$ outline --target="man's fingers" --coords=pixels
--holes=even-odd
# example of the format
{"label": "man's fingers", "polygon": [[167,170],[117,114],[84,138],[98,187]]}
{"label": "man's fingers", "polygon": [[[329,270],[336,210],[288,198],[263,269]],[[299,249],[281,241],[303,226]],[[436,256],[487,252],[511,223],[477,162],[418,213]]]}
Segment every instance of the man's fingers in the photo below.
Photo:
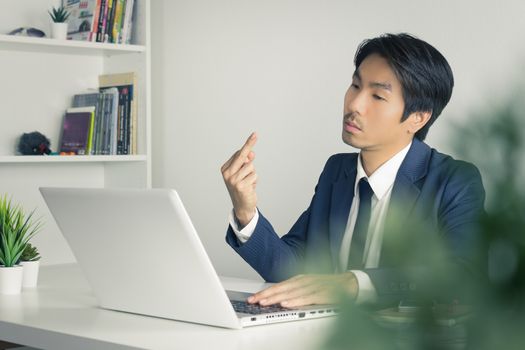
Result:
{"label": "man's fingers", "polygon": [[255,132],[250,135],[250,136],[246,142],[241,149],[237,152],[235,157],[232,160],[228,166],[226,170],[230,172],[230,174],[234,174],[242,167],[244,163],[254,159],[255,155],[252,151],[252,149],[255,144],[257,140],[257,136]]}
{"label": "man's fingers", "polygon": [[247,157],[250,152],[255,144],[257,140],[257,134],[254,132],[252,132],[241,149],[240,152],[241,155]]}
{"label": "man's fingers", "polygon": [[264,306],[266,305],[281,304],[287,307],[286,303],[290,303],[290,301],[294,301],[293,305],[298,302],[301,303],[309,296],[316,293],[318,288],[314,285],[307,285],[292,289],[285,292],[273,295],[267,298],[260,300],[260,304]]}
{"label": "man's fingers", "polygon": [[228,169],[232,162],[234,158],[238,155],[239,151],[236,151],[221,167],[221,172],[224,173],[226,169]]}
{"label": "man's fingers", "polygon": [[253,162],[249,162],[244,164],[241,168],[232,178],[232,183],[236,183],[242,181],[249,175],[255,172],[255,168]]}
{"label": "man's fingers", "polygon": [[299,288],[302,286],[304,281],[301,278],[292,278],[274,285],[255,294],[248,298],[248,302],[255,303],[259,302],[264,299],[268,299],[276,295],[288,292],[291,290]]}
{"label": "man's fingers", "polygon": [[[221,166],[221,172],[224,173],[232,165],[233,161],[239,158],[245,158],[244,162],[252,161],[255,157],[255,155],[251,150],[255,144],[257,140],[257,135],[254,131],[248,138],[245,143],[241,148],[241,149],[237,151]],[[234,169],[233,173],[239,169]],[[241,165],[242,167],[242,162]]]}

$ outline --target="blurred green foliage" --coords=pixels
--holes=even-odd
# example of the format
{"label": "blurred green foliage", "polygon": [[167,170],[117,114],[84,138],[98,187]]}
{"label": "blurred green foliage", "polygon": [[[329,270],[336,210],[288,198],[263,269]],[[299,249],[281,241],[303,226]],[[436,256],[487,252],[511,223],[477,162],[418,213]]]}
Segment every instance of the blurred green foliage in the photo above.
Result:
{"label": "blurred green foliage", "polygon": [[[436,308],[421,308],[414,312],[403,315],[396,309],[378,311],[365,306],[359,306],[342,296],[342,312],[335,328],[325,343],[325,349],[364,349],[368,350],[391,349],[498,349],[525,350],[525,94],[521,88],[508,98],[497,103],[488,103],[488,108],[469,114],[467,126],[459,128],[453,139],[459,157],[473,163],[480,169],[487,194],[486,212],[479,220],[479,233],[485,243],[479,247],[479,257],[485,257],[483,269],[487,275],[479,279],[468,279],[444,264],[446,251],[438,242],[423,241],[419,243],[426,248],[416,251],[404,249],[402,244],[398,246],[400,255],[408,262],[420,259],[420,254],[430,254],[430,271],[428,280],[417,297],[421,300],[453,300],[453,295],[467,295],[470,306],[446,304]],[[424,229],[422,224],[414,223],[413,227],[390,227],[394,231],[400,231],[410,234]]]}

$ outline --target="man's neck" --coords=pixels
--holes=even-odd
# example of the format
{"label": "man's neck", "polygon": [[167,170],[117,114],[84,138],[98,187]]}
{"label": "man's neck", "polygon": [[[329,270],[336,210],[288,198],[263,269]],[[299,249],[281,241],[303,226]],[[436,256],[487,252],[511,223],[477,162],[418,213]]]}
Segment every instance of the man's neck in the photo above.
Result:
{"label": "man's neck", "polygon": [[398,146],[387,149],[371,150],[361,149],[361,160],[363,168],[368,177],[372,175],[376,170],[407,146],[413,140],[410,140]]}

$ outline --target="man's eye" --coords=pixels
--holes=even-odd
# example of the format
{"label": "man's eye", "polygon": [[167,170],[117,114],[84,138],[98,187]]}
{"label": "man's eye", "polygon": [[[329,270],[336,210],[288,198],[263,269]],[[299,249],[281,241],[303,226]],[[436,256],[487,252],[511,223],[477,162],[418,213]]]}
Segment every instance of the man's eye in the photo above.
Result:
{"label": "man's eye", "polygon": [[374,94],[373,97],[374,99],[379,100],[385,100],[385,99],[378,95]]}
{"label": "man's eye", "polygon": [[353,89],[357,89],[360,87],[356,84],[351,84],[351,86]]}

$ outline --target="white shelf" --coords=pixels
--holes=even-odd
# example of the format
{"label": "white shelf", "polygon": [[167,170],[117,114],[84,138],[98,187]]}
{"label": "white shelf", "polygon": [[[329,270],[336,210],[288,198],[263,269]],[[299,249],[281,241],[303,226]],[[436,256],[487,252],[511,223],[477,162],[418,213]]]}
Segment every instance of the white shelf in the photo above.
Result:
{"label": "white shelf", "polygon": [[88,162],[99,162],[103,163],[114,162],[139,162],[146,161],[147,157],[144,155],[97,155],[81,156],[75,155],[77,156],[0,156],[0,163],[65,163]]}
{"label": "white shelf", "polygon": [[[1,73],[0,96],[3,96],[0,117],[0,194],[7,194],[26,209],[35,209],[46,223],[42,233],[36,237],[35,244],[46,258],[46,264],[73,262],[74,258],[44,202],[38,189],[43,186],[52,187],[126,188],[150,188],[152,179],[151,172],[151,117],[150,0],[134,0],[134,16],[131,45],[16,36],[0,34],[0,61]],[[21,134],[37,130],[47,136],[56,151],[60,142],[60,131],[65,110],[70,107],[74,94],[97,89],[99,75],[135,72],[137,79],[135,94],[137,105],[137,154],[129,155],[47,156],[23,156],[15,154],[15,147]],[[47,11],[53,3],[49,0],[0,1],[0,21],[3,33],[18,26],[45,28],[49,21]]]}
{"label": "white shelf", "polygon": [[98,55],[112,56],[113,55],[145,52],[145,46],[139,45],[132,45],[108,43],[102,43],[81,41],[65,40],[61,40],[45,38],[28,37],[7,35],[0,34],[0,49],[4,50],[19,51],[41,52],[67,54]]}

